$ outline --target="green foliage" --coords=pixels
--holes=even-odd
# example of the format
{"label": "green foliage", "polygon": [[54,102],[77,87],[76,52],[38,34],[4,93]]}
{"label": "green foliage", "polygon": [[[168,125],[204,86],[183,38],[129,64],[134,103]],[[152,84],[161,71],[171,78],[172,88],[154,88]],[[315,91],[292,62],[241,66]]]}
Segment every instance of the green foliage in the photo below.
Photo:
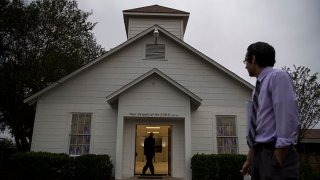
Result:
{"label": "green foliage", "polygon": [[7,173],[6,168],[9,162],[8,157],[13,154],[16,153],[16,149],[11,139],[5,138],[0,138],[0,179],[5,179],[1,176],[6,173]]}
{"label": "green foliage", "polygon": [[318,81],[318,73],[310,74],[310,69],[306,67],[302,66],[298,67],[294,66],[294,71],[287,67],[282,68],[287,71],[292,77],[298,102],[301,125],[301,128],[299,136],[299,143],[303,137],[307,134],[309,129],[313,128],[315,125],[319,123],[320,119],[320,85]]}
{"label": "green foliage", "polygon": [[311,166],[309,163],[305,162],[300,162],[299,179],[302,180],[319,180],[320,178],[320,173],[315,171]]}
{"label": "green foliage", "polygon": [[219,155],[213,154],[197,154],[192,157],[191,161],[192,177],[193,180],[210,180],[215,179],[220,180],[238,180],[236,179],[242,180],[243,176],[241,175],[240,170],[242,167],[243,163],[246,159],[246,155],[242,155],[220,154]]}
{"label": "green foliage", "polygon": [[75,168],[74,171],[74,178],[77,179],[93,179],[94,176],[95,178],[96,179],[104,179],[108,177],[111,177],[112,171],[112,165],[109,156],[101,155],[85,155],[75,158],[73,163]]}
{"label": "green foliage", "polygon": [[28,152],[26,153],[16,153],[10,157],[10,170],[16,176],[12,178],[20,179],[49,179],[47,180],[62,179],[78,180],[85,179],[111,179],[113,165],[111,163],[110,156],[106,155],[87,155],[76,157],[70,157],[65,154],[59,154],[43,152]]}
{"label": "green foliage", "polygon": [[5,138],[0,138],[0,151],[1,149],[14,148],[14,144],[12,140],[13,139]]}
{"label": "green foliage", "polygon": [[14,136],[18,151],[28,151],[30,148],[34,118],[35,107],[23,103],[24,99],[44,88],[104,53],[104,49],[99,44],[98,46],[91,30],[94,28],[95,24],[87,21],[88,17],[93,13],[87,12],[78,9],[76,0],[37,0],[28,2],[21,0],[0,0],[0,100],[0,129],[6,126]]}

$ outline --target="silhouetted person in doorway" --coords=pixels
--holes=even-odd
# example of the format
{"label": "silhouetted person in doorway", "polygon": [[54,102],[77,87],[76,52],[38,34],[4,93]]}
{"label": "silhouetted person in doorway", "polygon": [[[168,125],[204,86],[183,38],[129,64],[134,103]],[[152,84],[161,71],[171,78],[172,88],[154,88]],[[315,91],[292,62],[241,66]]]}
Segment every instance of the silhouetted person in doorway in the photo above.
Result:
{"label": "silhouetted person in doorway", "polygon": [[152,161],[155,154],[155,139],[153,137],[153,132],[151,132],[149,136],[150,137],[145,138],[144,143],[144,153],[146,157],[146,163],[143,169],[143,176],[149,167],[153,176],[154,174],[154,168],[153,163]]}

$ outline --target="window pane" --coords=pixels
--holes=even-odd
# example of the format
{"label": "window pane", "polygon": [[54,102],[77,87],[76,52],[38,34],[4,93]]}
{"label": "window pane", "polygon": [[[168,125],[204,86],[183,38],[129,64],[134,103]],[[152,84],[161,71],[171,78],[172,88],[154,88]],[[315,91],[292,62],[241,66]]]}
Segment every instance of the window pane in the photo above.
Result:
{"label": "window pane", "polygon": [[232,134],[230,135],[235,136],[236,136],[236,125],[235,124],[231,127],[232,129]]}
{"label": "window pane", "polygon": [[84,133],[85,135],[89,135],[90,134],[90,130],[89,125],[85,125],[84,128]]}
{"label": "window pane", "polygon": [[77,142],[78,146],[79,144],[83,144],[83,137],[81,136],[77,136]]}
{"label": "window pane", "polygon": [[223,131],[224,133],[223,129],[224,128],[220,126],[216,128],[218,128],[217,136],[218,135],[219,136],[223,136]]}
{"label": "window pane", "polygon": [[81,113],[79,116],[79,120],[78,123],[80,124],[84,124],[85,122],[85,114]]}
{"label": "window pane", "polygon": [[82,144],[81,142],[82,145],[87,144],[86,141],[86,136],[82,136],[81,138],[82,140]]}
{"label": "window pane", "polygon": [[217,145],[218,153],[230,153],[234,154],[238,153],[238,143],[236,135],[236,128],[235,117],[233,116],[217,116]]}
{"label": "window pane", "polygon": [[77,133],[77,124],[72,124],[71,127],[71,132],[72,134]]}
{"label": "window pane", "polygon": [[230,136],[230,130],[229,126],[225,126],[224,129],[225,129],[224,132],[224,136]]}
{"label": "window pane", "polygon": [[234,136],[235,135],[234,128],[235,127],[231,126],[229,128],[229,132],[230,132],[229,136]]}
{"label": "window pane", "polygon": [[86,145],[82,146],[83,150],[82,148],[82,153],[85,154],[89,154],[89,145]]}
{"label": "window pane", "polygon": [[76,155],[76,146],[72,146],[74,145],[70,146],[69,153],[71,155]]}
{"label": "window pane", "polygon": [[84,136],[84,144],[90,144],[90,136]]}
{"label": "window pane", "polygon": [[90,113],[73,113],[72,115],[71,126],[70,143],[69,154],[72,155],[80,155],[87,154],[89,153],[90,145],[91,124],[91,118],[92,114]]}
{"label": "window pane", "polygon": [[84,124],[78,124],[78,129],[77,133],[80,134],[84,134]]}
{"label": "window pane", "polygon": [[81,154],[81,150],[80,146],[76,146],[76,155],[80,155]]}

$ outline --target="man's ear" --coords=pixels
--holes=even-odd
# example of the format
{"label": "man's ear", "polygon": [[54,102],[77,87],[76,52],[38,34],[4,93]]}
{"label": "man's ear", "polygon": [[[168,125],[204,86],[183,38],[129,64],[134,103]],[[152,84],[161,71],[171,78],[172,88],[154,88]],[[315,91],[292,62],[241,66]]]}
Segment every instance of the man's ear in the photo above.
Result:
{"label": "man's ear", "polygon": [[258,64],[256,63],[256,59],[255,55],[252,55],[252,64]]}

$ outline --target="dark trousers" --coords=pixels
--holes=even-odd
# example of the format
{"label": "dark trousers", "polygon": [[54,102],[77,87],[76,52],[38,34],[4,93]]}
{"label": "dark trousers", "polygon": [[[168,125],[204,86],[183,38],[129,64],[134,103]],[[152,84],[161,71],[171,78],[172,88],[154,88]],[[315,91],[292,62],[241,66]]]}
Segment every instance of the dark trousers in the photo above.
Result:
{"label": "dark trousers", "polygon": [[269,147],[269,145],[265,146],[260,144],[258,147],[254,147],[254,154],[252,159],[251,172],[251,176],[252,180],[297,180],[299,177],[299,164],[298,155],[294,146],[290,146],[286,157],[285,157],[281,167],[277,160],[274,154],[274,147]]}
{"label": "dark trousers", "polygon": [[153,176],[154,174],[154,168],[152,160],[153,160],[153,156],[146,156],[147,161],[143,169],[143,173],[144,175],[148,168],[149,168]]}

